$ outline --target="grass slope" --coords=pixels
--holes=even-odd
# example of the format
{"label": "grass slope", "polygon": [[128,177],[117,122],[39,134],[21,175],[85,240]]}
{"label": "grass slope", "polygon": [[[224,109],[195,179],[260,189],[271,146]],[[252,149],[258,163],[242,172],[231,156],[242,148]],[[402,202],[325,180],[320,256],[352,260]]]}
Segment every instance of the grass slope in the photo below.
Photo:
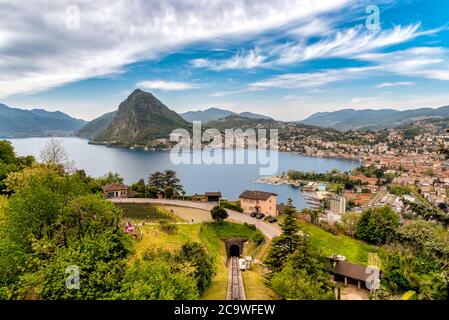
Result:
{"label": "grass slope", "polygon": [[122,210],[124,219],[131,219],[135,222],[156,222],[160,220],[177,221],[184,221],[182,219],[163,207],[156,206],[151,204],[139,203],[117,203],[116,206]]}
{"label": "grass slope", "polygon": [[362,241],[356,240],[350,237],[343,235],[334,235],[319,228],[319,227],[299,221],[299,223],[303,230],[311,235],[311,241],[316,247],[320,249],[323,254],[328,257],[335,253],[341,255],[345,256],[348,261],[354,263],[362,265],[367,265],[369,253],[376,253],[378,249],[377,247],[370,245]]}
{"label": "grass slope", "polygon": [[212,282],[203,294],[202,299],[209,300],[225,299],[226,298],[228,278],[228,271],[226,267],[227,254],[223,240],[238,237],[249,239],[258,231],[252,229],[245,225],[226,222],[218,224],[216,223],[203,223],[200,232],[200,236],[203,242],[207,247],[209,252],[216,261],[216,273],[212,280]]}

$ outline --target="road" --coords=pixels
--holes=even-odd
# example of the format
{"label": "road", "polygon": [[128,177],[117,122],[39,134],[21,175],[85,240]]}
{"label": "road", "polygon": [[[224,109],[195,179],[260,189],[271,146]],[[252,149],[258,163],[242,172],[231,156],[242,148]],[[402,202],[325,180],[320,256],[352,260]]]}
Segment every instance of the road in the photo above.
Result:
{"label": "road", "polygon": [[[146,204],[167,205],[192,208],[209,211],[213,208],[214,205],[210,203],[200,203],[180,200],[160,199],[136,198],[124,198],[122,199],[109,199],[115,203],[141,203]],[[270,224],[256,219],[248,215],[237,212],[232,210],[226,209],[229,215],[229,220],[239,223],[246,223],[255,225],[257,229],[261,231],[269,240],[281,234],[281,230],[277,224]]]}
{"label": "road", "polygon": [[371,200],[367,205],[368,206],[376,205],[382,198],[388,194],[388,191],[386,187],[381,187],[377,194]]}

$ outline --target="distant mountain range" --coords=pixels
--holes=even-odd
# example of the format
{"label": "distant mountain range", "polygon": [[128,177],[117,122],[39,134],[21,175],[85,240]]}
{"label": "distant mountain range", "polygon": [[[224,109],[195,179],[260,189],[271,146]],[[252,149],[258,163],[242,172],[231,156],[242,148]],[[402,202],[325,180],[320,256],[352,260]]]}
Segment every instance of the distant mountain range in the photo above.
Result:
{"label": "distant mountain range", "polygon": [[184,119],[189,122],[198,121],[205,123],[213,121],[220,119],[225,118],[232,115],[237,115],[245,118],[256,119],[273,119],[264,115],[247,112],[243,112],[238,114],[234,112],[222,109],[216,108],[210,108],[205,110],[191,111],[180,114]]}
{"label": "distant mountain range", "polygon": [[331,128],[339,130],[377,130],[398,127],[411,123],[418,120],[449,117],[449,105],[435,109],[429,108],[423,108],[411,110],[401,111],[391,109],[373,110],[369,109],[363,110],[345,109],[333,112],[324,112],[316,113],[304,120],[297,122],[309,125],[318,126],[326,128]]}
{"label": "distant mountain range", "polygon": [[73,118],[66,114],[59,111],[53,112],[46,111],[42,109],[25,110],[9,107],[3,104],[0,104],[0,137],[5,137],[9,138],[18,137],[43,136],[52,135],[66,135],[78,130],[85,126],[87,122],[83,120]]}
{"label": "distant mountain range", "polygon": [[[20,137],[62,135],[74,135],[86,138],[95,143],[102,143],[119,145],[146,145],[151,141],[163,138],[167,138],[174,129],[181,128],[190,129],[192,121],[198,120],[203,122],[205,127],[216,128],[221,130],[235,128],[279,128],[285,126],[287,122],[277,121],[267,116],[247,112],[237,113],[222,109],[212,108],[202,111],[193,111],[179,114],[170,109],[150,93],[137,89],[127,99],[120,104],[118,110],[103,115],[89,122],[73,118],[66,114],[58,111],[50,112],[42,109],[24,110],[12,108],[0,103],[0,137]],[[428,108],[400,111],[392,109],[372,110],[363,110],[345,109],[333,112],[324,112],[316,113],[302,121],[297,121],[295,125],[301,125],[335,129],[340,131],[355,130],[381,130],[391,128],[399,128],[416,122],[420,120],[429,120],[442,121],[449,116],[449,105],[436,109]]]}

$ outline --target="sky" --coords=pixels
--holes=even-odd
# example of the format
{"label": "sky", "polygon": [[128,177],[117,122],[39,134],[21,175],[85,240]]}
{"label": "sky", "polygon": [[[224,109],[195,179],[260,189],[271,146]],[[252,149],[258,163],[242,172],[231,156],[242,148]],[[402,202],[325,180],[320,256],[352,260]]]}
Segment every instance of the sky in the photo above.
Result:
{"label": "sky", "polygon": [[303,119],[316,112],[333,111],[346,108],[365,109],[391,108],[400,110],[449,105],[449,0],[240,0],[164,0],[92,0],[88,1],[64,0],[0,0],[0,103],[23,109],[43,108],[52,111],[59,110],[78,118],[90,120],[115,109],[136,87],[151,92],[169,107],[179,113],[216,107],[238,112],[247,111],[265,114],[279,120],[294,121]]}

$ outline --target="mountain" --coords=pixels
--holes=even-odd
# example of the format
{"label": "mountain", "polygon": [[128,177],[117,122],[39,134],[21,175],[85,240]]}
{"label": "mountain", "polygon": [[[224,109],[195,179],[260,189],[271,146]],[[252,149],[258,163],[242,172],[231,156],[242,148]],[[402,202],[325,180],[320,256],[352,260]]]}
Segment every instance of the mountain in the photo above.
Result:
{"label": "mountain", "polygon": [[87,122],[83,120],[73,118],[66,114],[59,111],[53,112],[46,111],[42,109],[25,110],[9,107],[3,104],[0,104],[0,136],[5,137],[18,137],[41,136],[60,134],[69,134],[83,127]]}
{"label": "mountain", "polygon": [[88,123],[82,128],[75,133],[76,135],[84,138],[93,139],[110,126],[115,117],[117,111],[112,111],[114,112],[107,113],[93,120]]}
{"label": "mountain", "polygon": [[93,139],[93,142],[120,145],[146,145],[153,140],[163,138],[167,138],[174,129],[189,129],[189,124],[180,115],[170,109],[150,93],[137,89],[124,101],[120,105],[110,125]]}
{"label": "mountain", "polygon": [[255,119],[241,116],[237,114],[234,114],[223,118],[213,121],[207,123],[207,127],[214,128],[219,130],[234,129],[240,129],[245,130],[249,128],[255,128],[253,129],[262,128],[268,129],[281,127],[285,124],[282,122],[276,121],[270,118],[266,119]]}
{"label": "mountain", "polygon": [[200,121],[204,123],[220,119],[220,118],[224,118],[230,115],[235,114],[233,112],[226,110],[215,108],[209,108],[209,109],[202,111],[201,110],[195,111],[191,111],[181,114],[181,115],[186,121],[191,122],[196,121]]}
{"label": "mountain", "polygon": [[231,115],[240,115],[238,116],[254,119],[271,119],[270,117],[263,115],[253,113],[249,112],[243,112],[239,114],[227,110],[216,108],[210,108],[203,111],[200,110],[196,111],[189,111],[180,115],[188,122],[199,121],[206,123],[220,119],[225,118]]}
{"label": "mountain", "polygon": [[239,116],[252,119],[259,119],[270,120],[274,120],[271,117],[259,114],[248,112],[243,112],[238,114]]}
{"label": "mountain", "polygon": [[403,126],[414,121],[425,119],[449,117],[449,106],[445,106],[437,109],[427,108],[423,108],[411,110],[401,111],[391,109],[371,110],[372,109],[363,110],[345,109],[333,112],[324,112],[316,113],[304,120],[299,122],[304,124],[337,129],[340,130],[376,130]]}

